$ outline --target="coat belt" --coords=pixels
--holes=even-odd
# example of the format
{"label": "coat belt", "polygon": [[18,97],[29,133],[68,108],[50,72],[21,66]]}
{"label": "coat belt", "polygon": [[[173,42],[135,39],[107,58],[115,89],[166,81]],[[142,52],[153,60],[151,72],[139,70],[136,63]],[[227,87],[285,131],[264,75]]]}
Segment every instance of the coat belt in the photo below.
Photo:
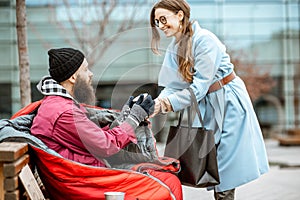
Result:
{"label": "coat belt", "polygon": [[234,71],[232,72],[227,76],[222,79],[215,82],[209,87],[208,93],[211,93],[216,91],[220,89],[225,85],[227,84],[235,78],[236,76],[236,75]]}

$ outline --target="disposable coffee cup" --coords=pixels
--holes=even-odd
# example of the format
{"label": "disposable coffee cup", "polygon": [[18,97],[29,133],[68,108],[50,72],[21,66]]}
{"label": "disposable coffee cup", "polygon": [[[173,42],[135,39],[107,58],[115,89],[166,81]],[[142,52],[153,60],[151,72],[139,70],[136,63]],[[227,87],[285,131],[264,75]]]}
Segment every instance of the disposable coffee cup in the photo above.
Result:
{"label": "disposable coffee cup", "polygon": [[124,200],[125,194],[124,192],[106,192],[104,193],[105,197],[105,200]]}
{"label": "disposable coffee cup", "polygon": [[[138,96],[136,96],[133,100],[133,102],[137,102],[140,96],[139,94]],[[140,94],[144,96],[144,100],[148,95],[148,93],[142,93],[144,94]]]}

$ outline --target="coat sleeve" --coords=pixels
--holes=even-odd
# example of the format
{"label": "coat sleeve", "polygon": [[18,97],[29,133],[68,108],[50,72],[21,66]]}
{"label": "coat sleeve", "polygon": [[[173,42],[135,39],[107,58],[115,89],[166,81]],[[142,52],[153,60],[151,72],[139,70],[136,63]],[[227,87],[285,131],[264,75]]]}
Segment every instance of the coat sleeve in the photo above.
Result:
{"label": "coat sleeve", "polygon": [[[221,52],[220,48],[216,43],[215,39],[209,35],[204,35],[195,42],[194,47],[194,68],[195,72],[193,76],[193,81],[190,86],[192,88],[197,99],[199,101],[205,97],[208,91],[209,87],[212,83],[221,61]],[[167,97],[172,105],[174,111],[178,111],[184,109],[190,105],[190,97],[188,89],[183,89],[172,94]]]}
{"label": "coat sleeve", "polygon": [[[82,151],[86,151],[90,152],[93,156],[101,158],[106,157],[112,155],[116,153],[122,148],[126,146],[130,142],[136,142],[136,138],[133,127],[131,127],[128,123],[124,123],[112,129],[107,128],[109,127],[100,128],[94,123],[88,119],[86,115],[81,110],[77,109],[72,109],[74,110],[69,110],[63,113],[58,119],[55,126],[56,131],[53,135],[54,139],[59,142],[63,145],[69,145],[68,149],[69,148],[78,153],[82,153]],[[65,134],[58,134],[63,133]]]}

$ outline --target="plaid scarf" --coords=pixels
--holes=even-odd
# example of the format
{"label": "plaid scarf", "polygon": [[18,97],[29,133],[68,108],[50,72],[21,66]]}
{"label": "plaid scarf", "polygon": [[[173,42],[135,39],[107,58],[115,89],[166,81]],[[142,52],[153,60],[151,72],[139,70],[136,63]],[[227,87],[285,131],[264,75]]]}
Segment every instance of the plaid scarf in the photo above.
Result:
{"label": "plaid scarf", "polygon": [[61,96],[72,99],[73,100],[76,102],[77,102],[67,91],[66,89],[49,76],[44,76],[46,77],[43,77],[39,83],[38,82],[37,88],[43,95],[48,96],[50,95]]}

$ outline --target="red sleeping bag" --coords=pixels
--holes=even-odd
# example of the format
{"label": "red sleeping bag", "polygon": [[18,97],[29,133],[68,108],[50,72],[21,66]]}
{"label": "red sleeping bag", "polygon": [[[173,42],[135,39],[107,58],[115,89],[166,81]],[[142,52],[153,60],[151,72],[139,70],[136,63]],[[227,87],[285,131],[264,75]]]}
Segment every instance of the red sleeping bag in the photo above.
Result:
{"label": "red sleeping bag", "polygon": [[94,167],[85,165],[52,155],[40,149],[33,147],[36,158],[34,162],[38,167],[40,176],[51,199],[60,200],[83,199],[81,200],[92,199],[105,199],[104,192],[111,191],[116,191],[125,192],[125,200],[162,200],[181,199],[181,186],[177,177],[169,173],[149,170],[147,175],[130,170],[111,169],[100,167]]}
{"label": "red sleeping bag", "polygon": [[[131,170],[114,169],[101,167],[95,167],[86,165],[76,162],[54,155],[36,147],[32,146],[34,154],[33,159],[36,165],[42,181],[51,199],[58,200],[69,200],[76,199],[80,200],[105,199],[104,193],[108,191],[114,191],[125,192],[125,200],[172,200],[170,199],[182,200],[182,191],[181,184],[177,176],[169,172],[157,171],[152,169],[144,170],[142,173]],[[34,110],[40,105],[41,101],[33,103],[16,113],[12,118],[32,112]]]}

